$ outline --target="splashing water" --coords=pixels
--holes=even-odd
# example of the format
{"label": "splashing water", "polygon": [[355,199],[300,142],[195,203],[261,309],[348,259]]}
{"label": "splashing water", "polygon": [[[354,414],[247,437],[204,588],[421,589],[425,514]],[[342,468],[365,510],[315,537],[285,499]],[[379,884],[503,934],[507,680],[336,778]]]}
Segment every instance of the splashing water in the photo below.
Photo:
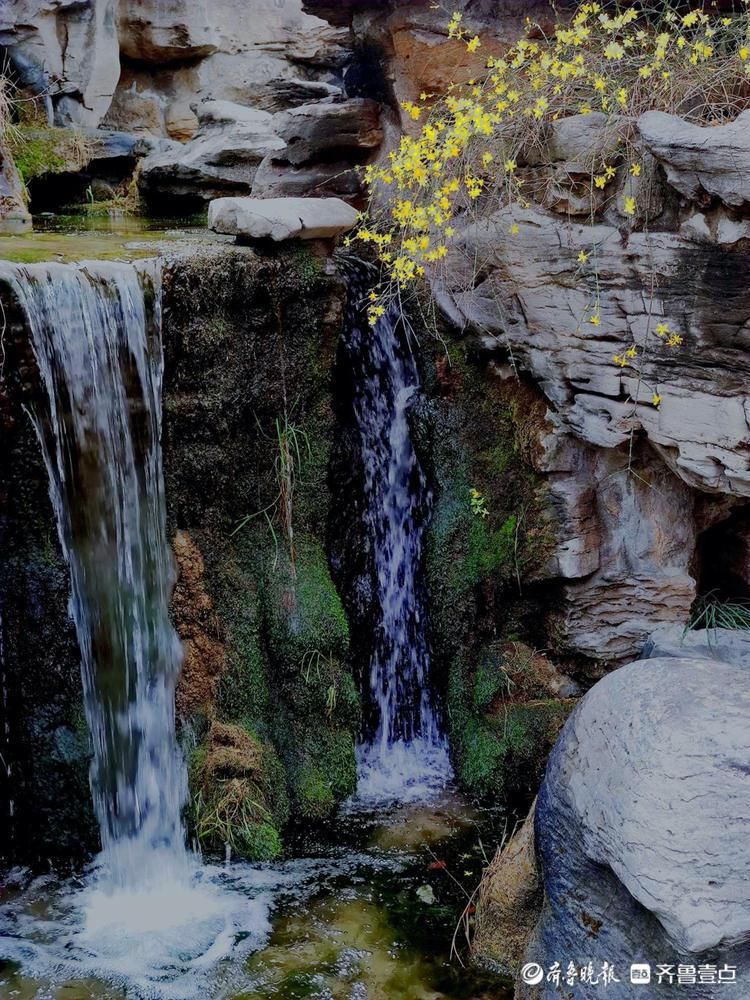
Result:
{"label": "splashing water", "polygon": [[[66,893],[58,904],[64,912],[66,958],[86,960],[96,973],[120,981],[129,963],[138,965],[145,978],[168,976],[170,968],[215,961],[234,941],[267,932],[266,907],[238,907],[238,900],[227,898],[187,850],[181,815],[187,794],[186,768],[176,742],[174,698],[182,651],[167,614],[174,567],[167,539],[161,452],[161,405],[162,359],[157,271],[121,263],[87,262],[79,264],[0,265],[0,281],[10,288],[24,313],[47,400],[35,405],[32,417],[42,448],[61,545],[71,574],[70,608],[81,652],[84,705],[92,740],[91,786],[103,850],[83,885]],[[3,941],[3,951],[35,967],[52,961],[41,943]],[[44,932],[44,921],[24,924],[31,937]],[[154,293],[154,316],[148,316],[144,284]]]}
{"label": "splashing water", "polygon": [[362,299],[362,282],[354,280],[347,345],[354,374],[354,413],[360,436],[366,505],[366,525],[374,551],[378,619],[369,671],[370,692],[378,721],[371,740],[358,748],[359,773],[358,798],[365,801],[411,801],[427,798],[445,785],[451,774],[447,748],[430,694],[430,652],[426,636],[424,603],[418,577],[422,561],[423,538],[432,498],[412,443],[408,414],[418,391],[418,374],[408,337],[401,328],[400,315],[394,304],[372,328],[363,325],[358,299]]}

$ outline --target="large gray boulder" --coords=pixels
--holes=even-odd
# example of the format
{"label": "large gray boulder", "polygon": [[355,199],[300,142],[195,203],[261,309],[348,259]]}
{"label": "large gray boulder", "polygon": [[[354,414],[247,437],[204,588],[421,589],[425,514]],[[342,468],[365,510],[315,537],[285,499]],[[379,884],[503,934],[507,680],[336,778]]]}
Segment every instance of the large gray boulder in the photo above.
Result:
{"label": "large gray boulder", "polygon": [[209,207],[209,227],[219,233],[233,235],[245,240],[259,240],[270,239],[277,242],[292,239],[332,239],[354,227],[358,219],[358,212],[340,199],[288,198],[265,199],[243,198],[221,198],[212,202]]}
{"label": "large gray boulder", "polygon": [[[545,970],[555,962],[585,967],[590,960],[597,975],[607,961],[620,981],[607,986],[576,982],[575,997],[671,996],[677,984],[657,983],[657,965],[679,965],[739,966],[736,982],[690,984],[691,998],[747,997],[746,969],[750,951],[750,855],[746,848],[750,822],[750,743],[747,737],[750,702],[747,668],[717,661],[667,658],[638,661],[608,675],[586,695],[566,724],[550,758],[536,808],[535,835],[545,894],[541,916],[526,949],[524,963],[539,963]],[[525,998],[569,996],[569,990],[545,979],[538,985],[519,984],[517,996]],[[650,963],[653,973],[648,991],[636,994],[630,980],[630,963]]]}

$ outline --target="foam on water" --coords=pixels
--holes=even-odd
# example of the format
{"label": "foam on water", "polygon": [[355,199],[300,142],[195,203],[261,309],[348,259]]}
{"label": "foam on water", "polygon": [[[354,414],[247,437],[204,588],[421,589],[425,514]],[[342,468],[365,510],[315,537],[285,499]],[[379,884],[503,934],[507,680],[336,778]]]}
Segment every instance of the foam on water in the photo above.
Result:
{"label": "foam on water", "polygon": [[0,913],[0,955],[20,964],[27,976],[42,981],[95,979],[130,990],[129,994],[149,1000],[192,1000],[206,995],[206,985],[214,967],[225,958],[238,959],[265,944],[270,931],[271,894],[262,891],[252,898],[227,890],[219,871],[196,871],[191,882],[160,883],[152,889],[113,889],[95,876],[80,888],[69,882],[55,887],[51,898],[46,880],[32,885],[20,902]]}
{"label": "foam on water", "polygon": [[189,882],[166,880],[150,888],[131,889],[113,888],[107,874],[95,866],[81,879],[59,881],[48,875],[34,880],[0,908],[0,957],[20,963],[25,976],[42,984],[70,981],[95,981],[126,990],[132,1000],[200,1000],[252,987],[244,968],[244,959],[268,943],[274,909],[284,901],[302,905],[307,898],[365,866],[394,865],[394,859],[382,860],[354,852],[341,852],[329,857],[297,859],[273,866],[236,863],[225,866],[195,863]]}
{"label": "foam on water", "polygon": [[452,772],[448,751],[446,745],[428,740],[417,739],[409,742],[397,741],[389,746],[385,755],[379,745],[362,745],[357,749],[358,775],[357,793],[351,803],[358,807],[371,808],[380,805],[428,802],[439,796],[450,783]]}

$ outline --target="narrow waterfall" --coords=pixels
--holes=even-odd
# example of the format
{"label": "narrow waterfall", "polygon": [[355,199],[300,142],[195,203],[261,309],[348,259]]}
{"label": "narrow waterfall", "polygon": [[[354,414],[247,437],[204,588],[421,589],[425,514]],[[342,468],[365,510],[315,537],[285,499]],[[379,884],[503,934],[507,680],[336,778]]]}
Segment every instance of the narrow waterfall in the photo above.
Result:
{"label": "narrow waterfall", "polygon": [[156,322],[149,325],[140,276],[131,264],[96,262],[76,266],[59,264],[1,265],[0,276],[11,287],[26,316],[47,400],[34,407],[32,418],[43,450],[60,541],[70,570],[72,614],[81,651],[84,703],[94,751],[90,775],[95,809],[101,831],[103,868],[113,887],[132,889],[189,874],[181,814],[186,797],[186,771],[175,737],[174,693],[181,660],[180,644],[168,618],[168,605],[172,580],[172,555],[167,541],[160,437],[162,360],[156,293]]}
{"label": "narrow waterfall", "polygon": [[425,529],[430,516],[431,494],[411,439],[408,414],[418,392],[419,377],[410,341],[395,304],[371,327],[364,322],[362,312],[363,284],[353,279],[347,346],[354,377],[354,417],[359,431],[364,478],[366,528],[372,546],[375,573],[377,617],[369,673],[370,694],[377,718],[374,730],[358,750],[360,798],[395,799],[418,798],[444,783],[451,772],[446,748],[430,686],[430,651],[427,637],[423,591],[419,581]]}

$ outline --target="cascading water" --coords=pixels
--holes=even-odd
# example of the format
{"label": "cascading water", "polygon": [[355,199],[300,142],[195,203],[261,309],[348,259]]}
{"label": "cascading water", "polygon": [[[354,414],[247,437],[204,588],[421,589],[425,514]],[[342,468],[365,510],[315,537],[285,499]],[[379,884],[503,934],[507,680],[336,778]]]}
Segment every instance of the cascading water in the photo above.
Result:
{"label": "cascading water", "polygon": [[[167,539],[160,438],[162,363],[157,270],[147,278],[154,293],[154,316],[147,315],[142,275],[130,263],[87,262],[80,264],[0,265],[0,284],[10,289],[25,316],[46,397],[31,413],[49,476],[50,495],[71,580],[70,608],[81,652],[84,705],[92,740],[91,786],[103,849],[82,889],[69,891],[55,903],[55,914],[42,923],[20,909],[13,914],[13,932],[1,939],[6,952],[34,968],[56,967],[74,974],[83,971],[126,982],[149,983],[142,995],[187,997],[200,994],[199,972],[243,941],[249,945],[268,933],[267,904],[259,899],[229,898],[217,884],[222,878],[187,851],[181,814],[187,798],[186,767],[176,742],[174,696],[181,660],[180,644],[167,614],[174,566]],[[152,981],[167,978],[175,983],[152,989]]]}
{"label": "cascading water", "polygon": [[152,884],[156,876],[187,877],[187,855],[181,813],[187,795],[185,768],[175,740],[174,695],[181,659],[180,644],[167,615],[173,566],[166,536],[161,450],[161,351],[158,339],[150,350],[144,295],[137,272],[131,265],[99,262],[82,267],[48,264],[16,269],[10,282],[27,318],[47,401],[32,414],[44,455],[59,535],[72,580],[70,607],[81,651],[84,704],[92,740],[91,787],[102,840],[102,861],[113,884],[130,888]]}
{"label": "cascading water", "polygon": [[430,689],[430,652],[426,632],[424,601],[419,581],[425,528],[430,512],[431,496],[411,439],[408,414],[418,392],[419,380],[411,345],[395,304],[371,327],[363,323],[361,303],[365,284],[355,278],[352,285],[347,346],[354,377],[354,417],[359,431],[364,478],[366,528],[371,541],[374,560],[377,617],[369,673],[370,692],[377,722],[369,740],[358,748],[359,770],[358,797],[363,800],[407,800],[427,796],[446,783],[451,773],[446,743],[442,734]]}

